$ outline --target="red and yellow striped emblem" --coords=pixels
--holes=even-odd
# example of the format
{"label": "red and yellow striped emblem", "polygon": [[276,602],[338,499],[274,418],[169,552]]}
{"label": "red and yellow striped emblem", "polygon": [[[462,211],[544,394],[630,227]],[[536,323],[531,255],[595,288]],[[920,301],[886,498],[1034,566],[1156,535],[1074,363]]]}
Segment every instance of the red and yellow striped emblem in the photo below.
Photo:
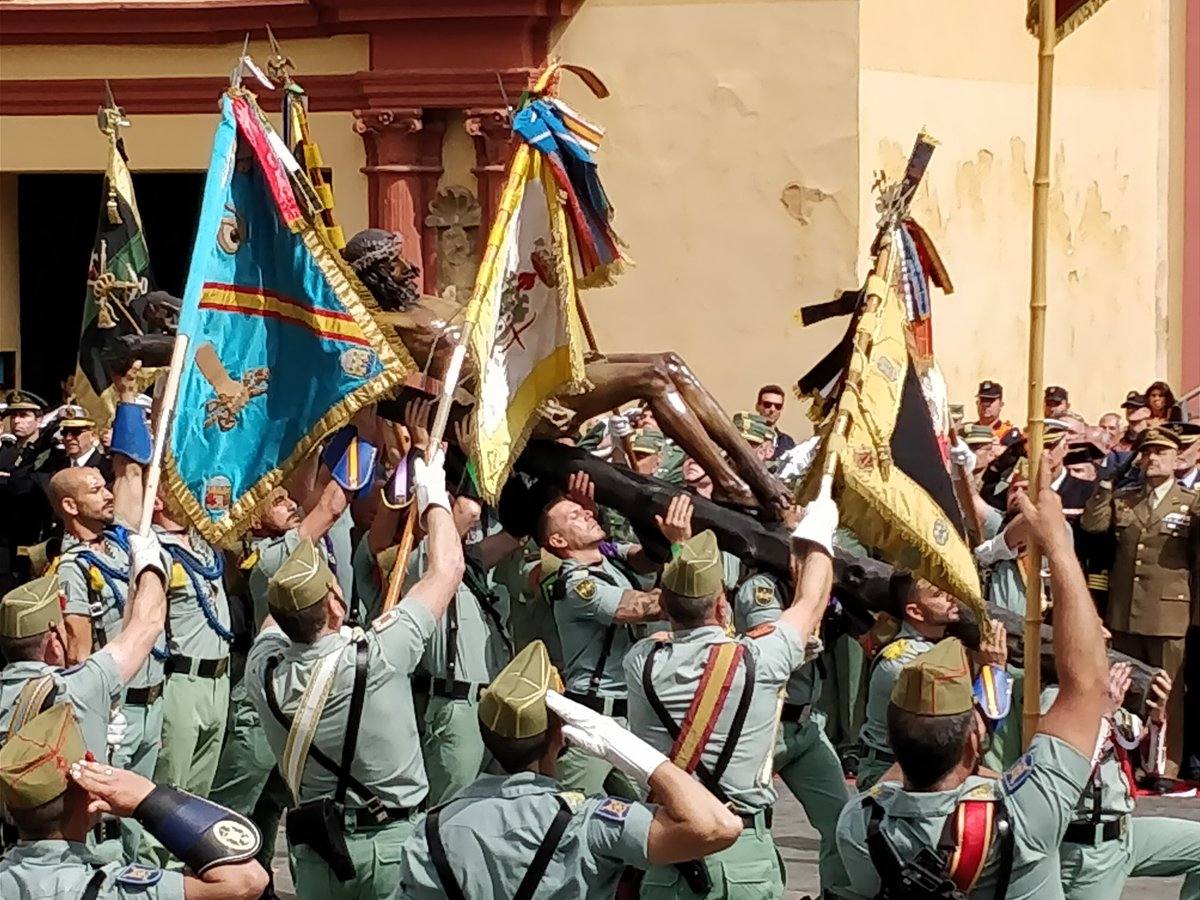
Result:
{"label": "red and yellow striped emblem", "polygon": [[745,652],[745,646],[736,642],[725,642],[712,647],[698,688],[671,751],[671,758],[675,765],[690,773],[699,765],[702,755],[726,701],[738,666]]}
{"label": "red and yellow striped emblem", "polygon": [[985,866],[992,841],[995,803],[989,800],[965,800],[959,803],[955,813],[955,848],[947,872],[958,888],[965,893],[970,891],[980,876]]}

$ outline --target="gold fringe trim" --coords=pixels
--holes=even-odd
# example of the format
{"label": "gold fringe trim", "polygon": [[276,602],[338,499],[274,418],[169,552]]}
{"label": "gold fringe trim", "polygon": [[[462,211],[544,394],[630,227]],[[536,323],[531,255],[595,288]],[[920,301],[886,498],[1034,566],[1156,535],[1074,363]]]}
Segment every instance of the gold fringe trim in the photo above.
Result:
{"label": "gold fringe trim", "polygon": [[[1076,9],[1065,19],[1060,23],[1056,23],[1056,44],[1062,42],[1066,37],[1077,29],[1103,6],[1107,0],[1088,0]],[[1027,28],[1034,37],[1040,37],[1040,2],[1056,2],[1056,0],[1029,0],[1026,24]]]}

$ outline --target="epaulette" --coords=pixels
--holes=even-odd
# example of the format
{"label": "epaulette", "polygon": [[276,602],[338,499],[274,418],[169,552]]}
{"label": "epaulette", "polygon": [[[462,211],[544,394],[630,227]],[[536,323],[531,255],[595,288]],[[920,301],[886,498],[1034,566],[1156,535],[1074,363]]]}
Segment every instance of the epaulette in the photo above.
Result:
{"label": "epaulette", "polygon": [[996,789],[997,782],[993,779],[989,780],[976,786],[962,796],[960,799],[965,800],[979,800],[994,801],[998,799],[998,795]]}
{"label": "epaulette", "polygon": [[745,634],[745,636],[752,639],[757,639],[772,634],[775,630],[775,625],[770,623],[765,623],[748,630]]}
{"label": "epaulette", "polygon": [[899,660],[908,649],[909,645],[909,639],[901,638],[893,641],[883,648],[880,654],[882,658],[891,661]]}
{"label": "epaulette", "polygon": [[246,555],[239,564],[239,568],[243,571],[251,571],[257,563],[259,559],[259,553],[256,548]]}
{"label": "epaulette", "polygon": [[557,794],[574,814],[586,798],[584,793],[577,791],[561,791]]}

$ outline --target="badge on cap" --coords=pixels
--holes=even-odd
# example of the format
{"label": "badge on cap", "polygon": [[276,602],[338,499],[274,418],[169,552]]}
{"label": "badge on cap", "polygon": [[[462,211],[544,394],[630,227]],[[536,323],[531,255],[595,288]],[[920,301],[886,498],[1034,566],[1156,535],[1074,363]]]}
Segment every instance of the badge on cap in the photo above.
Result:
{"label": "badge on cap", "polygon": [[117,883],[137,887],[144,887],[156,884],[160,881],[163,875],[162,869],[141,865],[135,863],[127,866],[118,872],[115,879]]}

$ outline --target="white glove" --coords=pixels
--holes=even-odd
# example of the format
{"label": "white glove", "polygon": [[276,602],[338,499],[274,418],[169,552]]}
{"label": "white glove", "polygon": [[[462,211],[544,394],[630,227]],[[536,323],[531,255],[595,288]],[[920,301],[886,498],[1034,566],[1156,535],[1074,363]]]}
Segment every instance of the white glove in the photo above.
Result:
{"label": "white glove", "polygon": [[632,435],[633,431],[633,427],[628,418],[622,415],[614,415],[608,419],[608,427],[610,435],[614,438],[623,439]]}
{"label": "white glove", "polygon": [[1018,555],[1017,548],[1009,547],[1004,536],[1004,531],[974,548],[973,553],[977,563],[982,566],[989,566],[1001,561],[1015,559]]}
{"label": "white glove", "polygon": [[977,459],[976,455],[965,442],[959,440],[949,449],[949,457],[951,462],[966,472],[970,473],[974,471],[976,465]]}
{"label": "white glove", "polygon": [[439,506],[448,511],[452,508],[446,485],[443,451],[439,448],[428,463],[422,455],[415,460],[413,478],[419,515],[423,517],[429,506]]}
{"label": "white glove", "polygon": [[126,717],[120,709],[116,708],[111,713],[107,729],[107,733],[106,742],[108,746],[116,748],[121,746],[128,728],[128,722]]}
{"label": "white glove", "polygon": [[167,583],[167,569],[163,560],[163,552],[157,536],[152,532],[146,535],[135,532],[129,535],[130,555],[130,585],[135,584],[141,573],[148,569],[154,571]]}
{"label": "white glove", "polygon": [[839,522],[839,515],[837,507],[833,500],[826,497],[820,497],[806,505],[802,518],[791,535],[794,549],[799,542],[809,542],[818,546],[832,557],[832,538]]}
{"label": "white glove", "polygon": [[546,705],[563,720],[563,732],[568,744],[589,755],[605,760],[627,776],[647,787],[651,775],[659,766],[667,762],[667,757],[612,719],[567,698],[552,690],[546,694]]}

